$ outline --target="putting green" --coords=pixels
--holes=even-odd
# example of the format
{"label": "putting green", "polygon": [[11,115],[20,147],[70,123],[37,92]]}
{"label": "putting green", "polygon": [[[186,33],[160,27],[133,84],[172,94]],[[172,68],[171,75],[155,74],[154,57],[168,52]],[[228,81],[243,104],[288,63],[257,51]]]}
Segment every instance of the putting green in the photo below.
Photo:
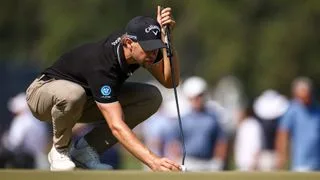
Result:
{"label": "putting green", "polygon": [[125,180],[187,180],[196,180],[194,179],[203,180],[320,180],[320,173],[304,173],[282,172],[272,172],[268,173],[256,172],[234,172],[232,171],[228,172],[206,173],[193,173],[189,172],[185,173],[158,173],[138,171],[98,171],[80,170],[65,172],[36,171],[36,170],[0,170],[0,180],[64,180],[104,180],[108,179]]}

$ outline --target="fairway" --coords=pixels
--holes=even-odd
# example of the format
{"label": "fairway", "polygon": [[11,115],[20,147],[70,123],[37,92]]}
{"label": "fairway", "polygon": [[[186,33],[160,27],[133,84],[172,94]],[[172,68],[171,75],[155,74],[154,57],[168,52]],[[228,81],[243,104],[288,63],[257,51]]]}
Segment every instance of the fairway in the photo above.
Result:
{"label": "fairway", "polygon": [[249,173],[239,172],[228,172],[206,173],[193,173],[189,172],[185,173],[158,173],[138,171],[89,171],[81,170],[65,172],[34,171],[32,170],[0,170],[0,180],[19,180],[17,179],[25,180],[73,180],[103,180],[107,179],[126,180],[181,180],[179,179],[188,180],[192,180],[196,179],[201,180],[320,180],[320,173],[304,173],[282,172],[272,172],[268,173],[256,172]]}

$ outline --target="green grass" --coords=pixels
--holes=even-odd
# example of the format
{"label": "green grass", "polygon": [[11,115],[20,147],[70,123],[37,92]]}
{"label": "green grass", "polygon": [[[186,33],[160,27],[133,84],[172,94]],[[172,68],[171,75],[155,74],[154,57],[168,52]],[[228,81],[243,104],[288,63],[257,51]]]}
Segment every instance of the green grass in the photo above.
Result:
{"label": "green grass", "polygon": [[238,172],[227,172],[205,173],[189,173],[191,172],[183,173],[158,173],[138,171],[98,171],[80,170],[64,172],[37,171],[32,170],[0,170],[0,179],[3,180],[69,180],[73,180],[71,179],[80,180],[103,180],[107,179],[126,180],[140,180],[144,179],[151,180],[182,180],[192,180],[196,179],[207,180],[320,180],[320,173],[303,173],[281,172],[272,172],[268,173],[254,172],[250,173]]}
{"label": "green grass", "polygon": [[121,169],[130,170],[140,170],[142,169],[142,165],[139,160],[138,160],[132,155],[127,151],[122,148],[121,149]]}

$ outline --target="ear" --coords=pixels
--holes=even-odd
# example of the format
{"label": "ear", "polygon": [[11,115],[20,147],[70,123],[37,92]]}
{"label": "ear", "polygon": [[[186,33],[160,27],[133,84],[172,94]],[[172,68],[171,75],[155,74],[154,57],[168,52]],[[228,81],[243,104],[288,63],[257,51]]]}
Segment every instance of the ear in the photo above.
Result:
{"label": "ear", "polygon": [[131,49],[132,47],[133,41],[129,38],[125,38],[124,41],[124,46],[127,48]]}

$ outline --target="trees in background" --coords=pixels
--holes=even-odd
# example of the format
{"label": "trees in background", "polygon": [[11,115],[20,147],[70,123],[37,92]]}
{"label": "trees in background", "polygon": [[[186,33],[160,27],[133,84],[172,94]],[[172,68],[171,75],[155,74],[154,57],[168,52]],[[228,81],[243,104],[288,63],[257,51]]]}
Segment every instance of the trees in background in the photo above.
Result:
{"label": "trees in background", "polygon": [[137,1],[121,0],[117,1],[107,0],[58,0],[54,1],[36,0],[9,0],[1,2],[0,11],[0,54],[1,60],[10,59],[18,59],[32,61],[37,61],[44,66],[51,64],[60,54],[85,41],[94,41],[104,37],[114,30],[124,27],[127,21],[135,15],[156,15],[156,4],[171,6],[174,10],[174,14],[177,21],[174,40],[181,60],[182,76],[196,74],[205,77],[212,85],[221,77],[230,74],[237,76],[241,79],[248,94],[253,97],[266,88],[274,88],[288,94],[292,79],[299,75],[307,75],[314,79],[316,83],[320,84],[320,67],[319,63],[320,49],[320,1],[316,0],[303,1],[299,0],[203,0],[197,1],[187,0],[157,1],[141,0]]}

